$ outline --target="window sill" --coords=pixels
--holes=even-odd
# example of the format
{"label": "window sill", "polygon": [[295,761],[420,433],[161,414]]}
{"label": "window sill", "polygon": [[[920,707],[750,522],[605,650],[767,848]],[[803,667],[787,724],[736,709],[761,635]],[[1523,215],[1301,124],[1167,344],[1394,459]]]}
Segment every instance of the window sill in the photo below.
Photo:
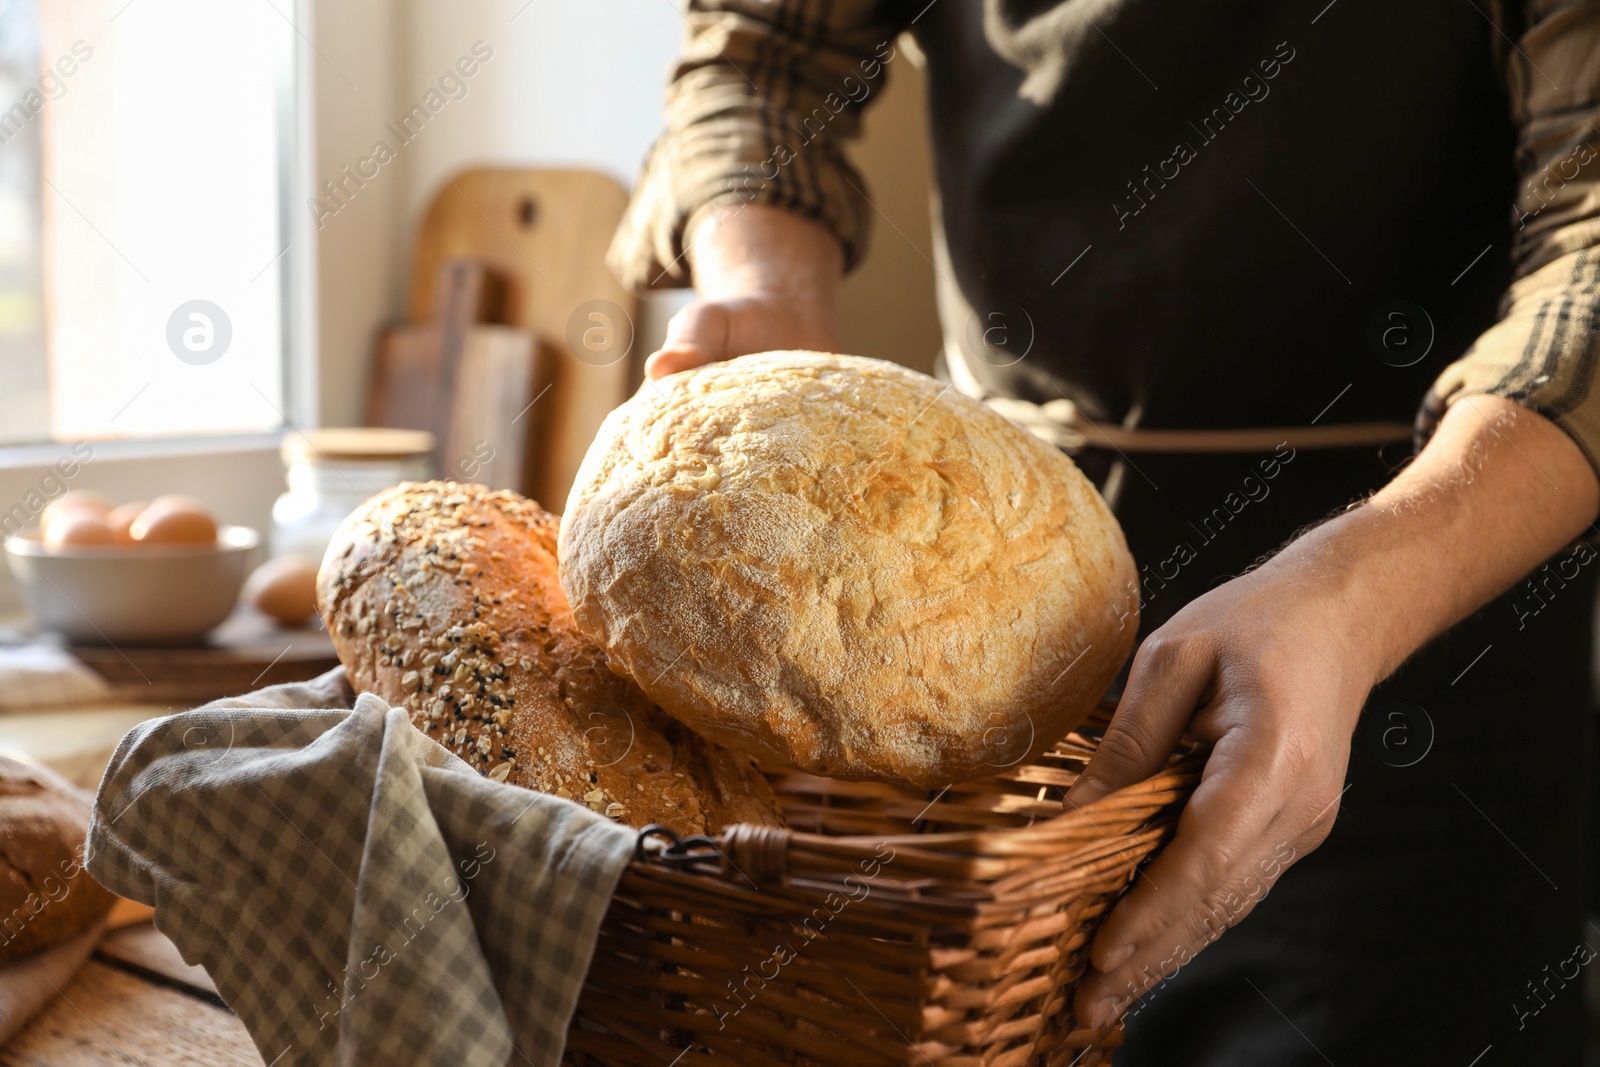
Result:
{"label": "window sill", "polygon": [[[245,452],[276,451],[285,432],[272,432],[206,436],[88,441],[94,461],[138,461],[177,457],[196,457]],[[54,465],[59,459],[77,456],[71,449],[80,442],[52,442],[41,444],[0,446],[0,472],[39,469]]]}

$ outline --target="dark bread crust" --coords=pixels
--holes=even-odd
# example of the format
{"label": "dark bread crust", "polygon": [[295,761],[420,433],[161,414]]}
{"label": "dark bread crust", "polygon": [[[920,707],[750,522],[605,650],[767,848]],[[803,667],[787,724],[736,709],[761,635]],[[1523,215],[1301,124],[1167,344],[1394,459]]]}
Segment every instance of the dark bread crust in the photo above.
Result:
{"label": "dark bread crust", "polygon": [[0,754],[0,961],[8,961],[48,947],[88,929],[109,911],[117,897],[94,881],[81,865],[91,808],[88,798],[48,770]]}
{"label": "dark bread crust", "polygon": [[661,712],[632,682],[609,671],[603,653],[575,627],[557,576],[557,519],[523,496],[450,482],[407,483],[379,494],[346,520],[333,540],[318,577],[318,606],[353,686],[408,710],[415,725],[490,778],[575,800],[630,826],[660,822],[686,833],[715,832],[732,823],[782,824],[772,790],[753,764],[699,737]]}

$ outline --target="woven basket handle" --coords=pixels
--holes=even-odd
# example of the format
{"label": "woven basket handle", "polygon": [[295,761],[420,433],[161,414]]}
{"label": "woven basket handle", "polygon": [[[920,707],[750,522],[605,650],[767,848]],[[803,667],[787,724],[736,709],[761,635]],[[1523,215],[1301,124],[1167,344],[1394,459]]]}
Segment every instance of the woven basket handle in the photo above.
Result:
{"label": "woven basket handle", "polygon": [[[723,876],[738,876],[758,885],[778,881],[788,875],[788,851],[793,832],[785,828],[748,824],[736,824],[725,828],[719,838],[700,836],[682,837],[671,828],[662,824],[652,824],[639,831],[633,858],[636,863],[652,859],[671,867],[687,867],[720,857]],[[652,838],[666,843],[651,854],[646,847]]]}
{"label": "woven basket handle", "polygon": [[787,828],[763,825],[739,823],[726,827],[720,836],[720,842],[725,874],[742,875],[759,885],[782,880],[789,873],[788,854],[793,832]]}

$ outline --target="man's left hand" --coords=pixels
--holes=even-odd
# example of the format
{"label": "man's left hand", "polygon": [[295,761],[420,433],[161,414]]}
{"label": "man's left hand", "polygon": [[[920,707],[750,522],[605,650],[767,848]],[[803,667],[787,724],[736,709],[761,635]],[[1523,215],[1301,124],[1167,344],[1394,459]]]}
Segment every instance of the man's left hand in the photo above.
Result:
{"label": "man's left hand", "polygon": [[1486,603],[1592,526],[1600,500],[1600,480],[1571,437],[1543,416],[1500,396],[1467,395],[1454,399],[1429,443],[1414,461],[1373,497],[1293,540],[1274,559],[1190,603],[1144,642],[1135,657],[1127,688],[1101,747],[1067,798],[1077,808],[1158,771],[1184,731],[1214,746],[1201,780],[1179,821],[1175,837],[1107,917],[1090,950],[1092,969],[1076,990],[1078,1017],[1085,1025],[1102,1026],[1248,914],[1284,869],[1321,843],[1333,827],[1358,715],[1370,689],[1425,643]]}

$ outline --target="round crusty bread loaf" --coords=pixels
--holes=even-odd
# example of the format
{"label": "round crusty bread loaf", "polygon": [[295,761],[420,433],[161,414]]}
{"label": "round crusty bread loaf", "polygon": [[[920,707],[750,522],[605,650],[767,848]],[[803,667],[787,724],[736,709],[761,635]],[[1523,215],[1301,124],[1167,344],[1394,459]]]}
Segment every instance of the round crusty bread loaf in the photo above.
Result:
{"label": "round crusty bread loaf", "polygon": [[579,626],[667,712],[731,749],[829,776],[935,787],[994,772],[1048,748],[1084,717],[1104,693],[1133,644],[1138,618],[1136,571],[1121,530],[1096,490],[1068,457],[946,385],[888,362],[844,356],[779,351],[709,365],[648,384],[607,419],[580,470],[561,525],[561,579]]}
{"label": "round crusty bread loaf", "polygon": [[93,880],[81,865],[91,810],[90,798],[50,770],[6,755],[0,755],[0,961],[8,961],[66,940],[95,924],[113,905],[117,897]]}
{"label": "round crusty bread loaf", "polygon": [[683,833],[715,832],[732,823],[782,824],[771,788],[751,762],[709,743],[656,709],[632,683],[608,670],[602,653],[574,627],[556,573],[557,520],[529,499],[479,486],[433,482],[408,483],[380,493],[346,519],[332,541],[318,576],[318,605],[352,685],[408,710],[415,725],[490,778],[572,799],[628,825],[664,823]]}

